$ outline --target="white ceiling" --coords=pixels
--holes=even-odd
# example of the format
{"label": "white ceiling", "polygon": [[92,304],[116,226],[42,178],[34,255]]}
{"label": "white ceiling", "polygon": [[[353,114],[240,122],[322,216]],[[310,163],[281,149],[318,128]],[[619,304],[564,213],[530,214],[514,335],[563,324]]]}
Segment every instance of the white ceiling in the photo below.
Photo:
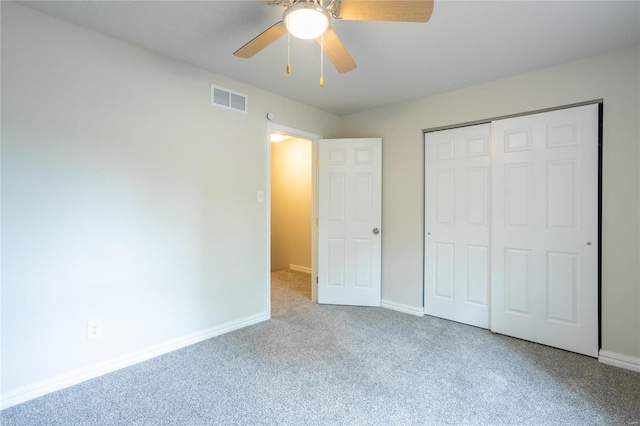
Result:
{"label": "white ceiling", "polygon": [[268,6],[252,0],[227,1],[30,1],[21,3],[43,12],[117,38],[338,115],[345,115],[470,86],[635,44],[640,41],[640,1],[435,1],[434,12],[428,23],[365,22],[333,20],[332,25],[359,66],[355,71],[339,75],[327,60],[325,66],[325,87],[319,87],[320,53],[318,43],[291,38],[292,74],[286,74],[287,36],[281,39],[250,59],[234,58],[233,52],[281,18],[283,8]]}

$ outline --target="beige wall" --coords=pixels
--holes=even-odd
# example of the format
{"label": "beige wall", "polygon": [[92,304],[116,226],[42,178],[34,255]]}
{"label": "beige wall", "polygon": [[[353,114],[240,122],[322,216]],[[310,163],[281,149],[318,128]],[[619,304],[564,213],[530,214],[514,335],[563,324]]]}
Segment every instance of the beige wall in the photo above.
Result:
{"label": "beige wall", "polygon": [[639,255],[639,142],[639,50],[637,46],[530,73],[369,112],[343,117],[343,136],[381,136],[383,140],[383,299],[415,307],[422,307],[423,277],[423,245],[424,159],[422,129],[455,124],[604,98],[604,115],[602,275],[602,348],[611,352],[636,357],[640,356],[640,293],[638,261]]}
{"label": "beige wall", "polygon": [[[268,203],[257,203],[257,191],[268,189],[268,149],[266,112],[273,112],[279,124],[331,137],[340,129],[338,117],[39,13],[13,3],[1,2],[2,108],[2,202],[1,387],[3,401],[37,393],[134,361],[219,332],[227,327],[268,318],[269,258]],[[210,106],[210,84],[218,85],[249,95],[248,115]],[[85,338],[88,319],[103,319],[103,338],[90,341]]]}
{"label": "beige wall", "polygon": [[271,272],[288,269],[290,264],[311,269],[312,195],[312,142],[304,139],[287,139],[281,142],[271,144]]}

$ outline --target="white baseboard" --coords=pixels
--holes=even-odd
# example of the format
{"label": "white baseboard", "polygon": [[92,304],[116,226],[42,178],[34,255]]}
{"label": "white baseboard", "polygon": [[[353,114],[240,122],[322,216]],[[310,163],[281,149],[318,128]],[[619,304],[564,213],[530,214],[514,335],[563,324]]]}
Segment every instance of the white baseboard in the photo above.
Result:
{"label": "white baseboard", "polygon": [[640,372],[640,357],[635,357],[616,353],[604,350],[600,350],[598,359],[601,363],[614,366],[625,369],[637,372]]}
{"label": "white baseboard", "polygon": [[394,310],[400,312],[417,316],[424,316],[423,307],[417,307],[398,303],[382,299],[381,302],[381,307],[388,309]]}
{"label": "white baseboard", "polygon": [[46,380],[23,386],[11,391],[2,394],[0,400],[0,408],[4,409],[35,398],[66,388],[97,377],[150,359],[208,339],[226,333],[270,319],[270,313],[264,312],[180,337],[107,361],[84,368],[75,370]]}
{"label": "white baseboard", "polygon": [[308,267],[301,266],[292,264],[290,264],[289,267],[290,270],[302,272],[310,274],[312,273],[312,269]]}

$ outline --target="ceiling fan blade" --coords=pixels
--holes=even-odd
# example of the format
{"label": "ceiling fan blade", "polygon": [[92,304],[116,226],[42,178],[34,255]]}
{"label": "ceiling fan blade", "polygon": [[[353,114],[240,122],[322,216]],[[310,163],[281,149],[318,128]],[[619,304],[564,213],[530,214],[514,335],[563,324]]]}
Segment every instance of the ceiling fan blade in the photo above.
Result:
{"label": "ceiling fan blade", "polygon": [[269,28],[234,52],[235,57],[250,58],[274,42],[287,33],[287,30],[282,21],[280,21]]}
{"label": "ceiling fan blade", "polygon": [[339,5],[338,14],[343,20],[363,20],[386,21],[421,22],[427,22],[432,15],[434,4],[433,0],[342,0]]}
{"label": "ceiling fan blade", "polygon": [[[333,64],[339,73],[346,73],[356,68],[357,66],[349,53],[335,32],[332,28],[328,28],[324,34],[324,52]],[[320,37],[316,39],[321,44],[321,39]]]}

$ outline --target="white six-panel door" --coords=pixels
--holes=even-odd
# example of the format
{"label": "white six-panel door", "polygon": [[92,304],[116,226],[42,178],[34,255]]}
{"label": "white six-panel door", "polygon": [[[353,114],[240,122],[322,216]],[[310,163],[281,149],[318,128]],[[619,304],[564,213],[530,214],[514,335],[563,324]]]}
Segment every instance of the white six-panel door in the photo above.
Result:
{"label": "white six-panel door", "polygon": [[381,138],[369,139],[322,139],[319,144],[319,210],[318,253],[318,303],[370,306],[380,306],[381,298],[381,157]]}
{"label": "white six-panel door", "polygon": [[492,160],[493,179],[492,232],[492,296],[491,329],[496,332],[596,357],[598,350],[598,105],[580,107],[519,117],[492,122],[493,155]]}
{"label": "white six-panel door", "polygon": [[490,328],[496,332],[596,357],[598,350],[598,104],[493,121],[489,124],[425,133],[425,313],[473,325]]}
{"label": "white six-panel door", "polygon": [[425,134],[425,290],[425,314],[436,316],[489,329],[489,285],[490,259],[489,236],[490,212],[490,128],[487,124],[433,132]]}

